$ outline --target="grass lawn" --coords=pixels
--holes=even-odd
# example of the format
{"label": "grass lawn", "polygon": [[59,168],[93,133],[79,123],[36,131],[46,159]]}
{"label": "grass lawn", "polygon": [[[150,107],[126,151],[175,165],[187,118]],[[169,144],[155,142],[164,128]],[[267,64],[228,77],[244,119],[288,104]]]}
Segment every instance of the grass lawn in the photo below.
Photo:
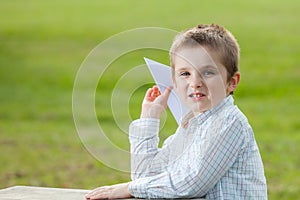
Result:
{"label": "grass lawn", "polygon": [[[300,159],[299,154],[300,133],[299,112],[300,90],[299,86],[300,74],[300,35],[299,19],[300,2],[289,0],[285,1],[273,0],[256,0],[247,2],[235,0],[229,1],[141,1],[72,1],[68,0],[58,1],[14,0],[16,1],[2,0],[0,10],[0,188],[16,185],[26,185],[91,189],[97,186],[122,182],[130,180],[130,174],[110,167],[96,159],[85,147],[77,132],[73,118],[72,107],[72,98],[73,86],[77,72],[87,56],[97,45],[115,34],[138,27],[161,27],[179,31],[203,23],[219,23],[231,30],[238,40],[241,47],[241,57],[240,68],[242,75],[241,82],[235,96],[236,103],[247,116],[254,130],[264,163],[268,186],[269,199],[296,199],[300,197]],[[113,61],[99,79],[95,95],[95,104],[97,120],[108,138],[117,147],[128,151],[129,146],[125,128],[130,120],[139,117],[140,106],[145,89],[151,84],[152,80],[148,73],[135,73],[132,69],[144,64],[143,57],[148,57],[168,64],[168,52],[155,49],[140,49],[122,55]],[[174,132],[176,123],[168,111],[161,135],[162,140]],[[127,106],[118,105],[114,113],[110,107],[112,91],[119,91],[119,98],[127,100]],[[110,57],[120,48],[126,48],[126,43],[113,46],[105,52]],[[112,151],[100,152],[100,156],[107,157],[114,155]],[[171,44],[173,38],[169,37],[163,42]],[[128,159],[113,161],[128,164]],[[131,89],[132,96],[128,97],[126,89]],[[144,40],[153,39],[150,34]],[[122,84],[117,83],[122,80]]]}

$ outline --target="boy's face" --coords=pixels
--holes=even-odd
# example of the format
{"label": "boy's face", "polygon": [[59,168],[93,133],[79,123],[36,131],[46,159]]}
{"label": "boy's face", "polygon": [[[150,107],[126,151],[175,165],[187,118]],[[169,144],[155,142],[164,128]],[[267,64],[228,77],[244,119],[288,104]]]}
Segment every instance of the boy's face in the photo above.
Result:
{"label": "boy's face", "polygon": [[182,102],[196,115],[205,111],[217,105],[231,92],[235,90],[239,80],[239,73],[237,72],[231,80],[227,83],[227,72],[225,67],[220,63],[217,55],[215,52],[207,50],[199,45],[199,47],[184,47],[178,50],[176,53],[174,61],[174,75],[173,79],[176,90]]}

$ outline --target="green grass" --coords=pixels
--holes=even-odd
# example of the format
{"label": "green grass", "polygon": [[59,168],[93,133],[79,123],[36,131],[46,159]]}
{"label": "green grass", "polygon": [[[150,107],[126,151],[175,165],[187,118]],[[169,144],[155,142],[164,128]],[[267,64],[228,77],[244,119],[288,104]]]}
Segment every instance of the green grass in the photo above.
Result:
{"label": "green grass", "polygon": [[[72,90],[77,71],[86,57],[94,47],[112,35],[137,27],[163,27],[179,31],[200,23],[219,23],[231,30],[238,40],[241,47],[241,60],[240,65],[242,76],[241,83],[235,95],[236,102],[248,117],[254,130],[264,163],[268,184],[269,199],[299,199],[300,158],[297,154],[300,150],[299,100],[300,96],[299,82],[300,78],[299,57],[300,53],[299,2],[290,0],[284,1],[274,0],[256,1],[183,1],[105,1],[40,1],[2,0],[0,8],[0,180],[0,188],[16,185],[30,185],[54,187],[65,187],[90,189],[103,184],[111,184],[130,180],[129,174],[107,167],[92,156],[85,148],[78,136],[73,119],[72,110]],[[99,81],[97,89],[95,106],[99,123],[114,144],[128,150],[127,136],[116,126],[110,106],[111,91],[125,72],[136,66],[143,64],[143,57],[146,56],[168,64],[168,57],[166,52],[144,49],[126,54],[115,60],[105,72]],[[117,117],[127,125],[127,111],[133,119],[139,116],[140,106],[146,85],[138,85],[126,108],[117,112]],[[175,121],[169,117],[161,135],[163,140],[175,130]],[[131,76],[131,83],[121,85],[120,89],[125,89],[142,78],[138,76]]]}

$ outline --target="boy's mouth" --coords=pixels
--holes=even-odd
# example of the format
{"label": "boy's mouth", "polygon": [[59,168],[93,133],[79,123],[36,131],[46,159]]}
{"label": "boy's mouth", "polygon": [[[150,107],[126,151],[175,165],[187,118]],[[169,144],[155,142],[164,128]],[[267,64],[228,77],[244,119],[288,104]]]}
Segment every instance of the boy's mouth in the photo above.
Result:
{"label": "boy's mouth", "polygon": [[188,96],[190,97],[197,100],[197,99],[201,99],[206,96],[205,94],[198,92],[197,93],[193,93]]}

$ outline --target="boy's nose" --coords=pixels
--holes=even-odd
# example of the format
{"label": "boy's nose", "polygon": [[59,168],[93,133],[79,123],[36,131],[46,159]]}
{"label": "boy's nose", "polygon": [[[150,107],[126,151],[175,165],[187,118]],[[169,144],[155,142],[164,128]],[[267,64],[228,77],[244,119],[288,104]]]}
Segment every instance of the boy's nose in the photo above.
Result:
{"label": "boy's nose", "polygon": [[197,75],[198,76],[193,76],[190,83],[190,86],[194,89],[200,88],[203,84],[203,80],[201,76]]}

